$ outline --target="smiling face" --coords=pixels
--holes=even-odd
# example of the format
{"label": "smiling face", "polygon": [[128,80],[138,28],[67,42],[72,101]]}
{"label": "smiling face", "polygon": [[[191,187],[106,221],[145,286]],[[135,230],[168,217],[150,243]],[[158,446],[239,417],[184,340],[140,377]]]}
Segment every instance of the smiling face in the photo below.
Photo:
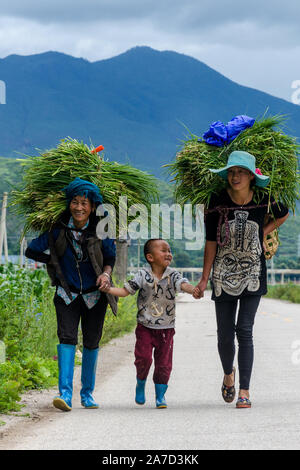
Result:
{"label": "smiling face", "polygon": [[171,250],[169,245],[166,241],[162,240],[156,240],[151,243],[151,249],[150,253],[147,254],[147,260],[151,265],[155,265],[159,267],[164,268],[168,267],[172,261],[172,255]]}
{"label": "smiling face", "polygon": [[70,211],[73,218],[74,223],[75,227],[80,228],[81,228],[86,224],[93,209],[93,206],[90,200],[84,196],[75,196],[70,203]]}
{"label": "smiling face", "polygon": [[255,177],[250,171],[245,168],[235,166],[228,169],[227,174],[228,182],[230,186],[233,190],[239,190],[237,191],[243,190],[251,188],[250,187],[251,182]]}

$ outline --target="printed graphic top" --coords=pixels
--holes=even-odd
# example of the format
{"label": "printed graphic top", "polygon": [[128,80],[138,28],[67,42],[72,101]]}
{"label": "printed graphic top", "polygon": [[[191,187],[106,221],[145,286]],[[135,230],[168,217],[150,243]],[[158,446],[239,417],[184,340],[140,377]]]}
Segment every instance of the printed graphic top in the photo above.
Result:
{"label": "printed graphic top", "polygon": [[137,321],[147,328],[160,329],[175,328],[175,301],[176,293],[181,291],[181,284],[184,282],[189,283],[188,279],[182,277],[180,273],[173,268],[167,267],[161,279],[157,279],[154,275],[150,267],[146,267],[139,270],[132,280],[124,283],[124,286],[129,293],[133,295],[139,290],[137,302],[138,309],[137,316]]}
{"label": "printed graphic top", "polygon": [[[246,295],[265,295],[267,291],[266,265],[263,247],[263,231],[265,216],[268,211],[269,196],[267,194],[257,207],[253,200],[241,207],[232,201],[227,191],[223,190],[218,196],[212,196],[208,210],[214,209],[219,206],[223,207],[238,208],[228,211],[228,220],[229,240],[224,246],[217,245],[217,251],[213,266],[213,270],[211,282],[212,286],[212,299],[217,301],[230,300],[234,297],[240,297]],[[206,231],[206,241],[217,241],[217,230],[220,215],[218,211],[214,211],[207,214],[205,223]],[[288,209],[279,203],[271,204],[271,211],[275,219],[283,217],[288,213]],[[226,239],[226,227],[223,219],[220,230],[221,242]],[[272,197],[270,203],[275,202]]]}

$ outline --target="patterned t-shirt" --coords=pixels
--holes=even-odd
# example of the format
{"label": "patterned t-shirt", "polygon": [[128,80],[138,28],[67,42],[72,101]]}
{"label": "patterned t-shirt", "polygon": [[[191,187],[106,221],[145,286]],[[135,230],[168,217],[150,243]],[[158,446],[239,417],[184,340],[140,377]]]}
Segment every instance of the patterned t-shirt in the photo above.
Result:
{"label": "patterned t-shirt", "polygon": [[[227,191],[223,190],[220,195],[212,197],[208,209],[214,209],[219,206],[234,209],[228,210],[228,227],[229,241],[223,246],[217,245],[217,253],[214,261],[211,281],[212,285],[212,299],[217,301],[228,300],[245,295],[265,295],[267,291],[266,266],[263,245],[263,231],[265,216],[267,214],[269,198],[265,196],[258,206],[252,200],[241,208],[232,201]],[[217,241],[217,231],[219,216],[217,211],[207,213],[205,222],[206,230],[206,241]],[[271,198],[271,210],[275,219],[283,217],[288,213],[288,209],[279,203],[273,203],[275,199]],[[222,243],[226,238],[226,227],[223,219],[220,232]]]}
{"label": "patterned t-shirt", "polygon": [[145,267],[139,270],[132,280],[124,283],[124,286],[129,293],[133,295],[138,291],[137,307],[138,305],[137,321],[145,327],[155,329],[161,329],[174,328],[175,324],[175,303],[176,293],[181,291],[181,284],[184,282],[189,283],[188,279],[184,278],[176,269],[167,267],[161,279],[157,279],[150,268]]}

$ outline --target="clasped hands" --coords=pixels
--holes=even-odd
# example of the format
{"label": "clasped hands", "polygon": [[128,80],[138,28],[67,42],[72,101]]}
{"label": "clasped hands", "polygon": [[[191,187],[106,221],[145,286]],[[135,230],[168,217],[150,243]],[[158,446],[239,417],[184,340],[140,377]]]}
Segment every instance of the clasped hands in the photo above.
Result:
{"label": "clasped hands", "polygon": [[203,297],[204,296],[204,292],[207,286],[207,281],[203,279],[201,279],[197,285],[195,287],[192,294],[195,299],[199,299]]}
{"label": "clasped hands", "polygon": [[99,290],[103,292],[108,292],[110,287],[111,287],[111,283],[110,276],[107,274],[103,273],[97,278],[96,285],[97,285]]}

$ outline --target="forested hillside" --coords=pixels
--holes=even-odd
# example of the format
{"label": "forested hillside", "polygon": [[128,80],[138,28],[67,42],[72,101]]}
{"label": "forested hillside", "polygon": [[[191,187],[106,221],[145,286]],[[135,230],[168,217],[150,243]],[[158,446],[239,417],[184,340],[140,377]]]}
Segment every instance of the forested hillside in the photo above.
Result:
{"label": "forested hillside", "polygon": [[181,142],[185,137],[187,128],[194,134],[202,136],[213,121],[220,120],[226,123],[236,115],[245,114],[257,119],[267,111],[272,115],[281,114],[287,115],[286,132],[300,138],[300,107],[296,105],[257,90],[246,87],[234,82],[196,59],[171,51],[159,51],[146,47],[136,47],[124,53],[106,60],[91,62],[56,52],[49,52],[28,56],[12,55],[0,60],[0,79],[6,83],[6,104],[0,106],[0,155],[15,158],[18,151],[27,154],[37,154],[37,149],[43,150],[56,146],[59,140],[68,136],[89,144],[104,145],[106,158],[122,162],[129,162],[135,167],[152,173],[160,179],[165,179],[161,167],[173,159]]}

